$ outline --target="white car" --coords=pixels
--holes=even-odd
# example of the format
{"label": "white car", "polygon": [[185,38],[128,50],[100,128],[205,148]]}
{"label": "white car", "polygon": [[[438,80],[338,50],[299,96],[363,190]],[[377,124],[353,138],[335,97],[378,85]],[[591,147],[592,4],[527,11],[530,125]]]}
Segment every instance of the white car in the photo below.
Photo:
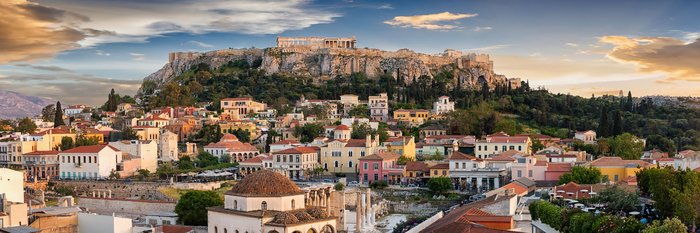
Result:
{"label": "white car", "polygon": [[351,187],[355,187],[359,186],[359,183],[356,181],[350,181],[347,186]]}

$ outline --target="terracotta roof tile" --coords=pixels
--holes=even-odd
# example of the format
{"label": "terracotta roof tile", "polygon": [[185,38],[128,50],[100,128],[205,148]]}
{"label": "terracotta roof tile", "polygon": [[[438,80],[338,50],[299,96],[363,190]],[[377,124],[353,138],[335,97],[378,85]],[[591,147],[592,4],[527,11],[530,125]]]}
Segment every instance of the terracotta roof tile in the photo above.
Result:
{"label": "terracotta roof tile", "polygon": [[295,147],[279,151],[274,152],[273,154],[300,154],[315,153],[319,150],[318,149],[317,147],[307,147],[301,146],[299,147]]}
{"label": "terracotta roof tile", "polygon": [[375,153],[371,155],[359,158],[359,160],[388,160],[397,159],[401,156],[400,155],[394,152],[380,151],[382,152]]}
{"label": "terracotta roof tile", "polygon": [[602,157],[588,163],[589,166],[600,167],[614,167],[627,166],[631,166],[648,167],[653,165],[649,163],[642,160],[624,160],[620,157]]}
{"label": "terracotta roof tile", "polygon": [[60,153],[97,153],[101,151],[106,148],[109,148],[116,152],[120,152],[121,151],[109,145],[104,144],[106,145],[98,145],[82,146],[63,151]]}
{"label": "terracotta roof tile", "polygon": [[406,171],[421,171],[428,172],[429,170],[429,168],[427,164],[423,162],[417,161],[410,161],[412,162],[407,162],[405,168]]}
{"label": "terracotta roof tile", "polygon": [[471,155],[460,152],[455,152],[450,156],[449,160],[469,160],[478,161],[482,161],[482,160],[478,158]]}

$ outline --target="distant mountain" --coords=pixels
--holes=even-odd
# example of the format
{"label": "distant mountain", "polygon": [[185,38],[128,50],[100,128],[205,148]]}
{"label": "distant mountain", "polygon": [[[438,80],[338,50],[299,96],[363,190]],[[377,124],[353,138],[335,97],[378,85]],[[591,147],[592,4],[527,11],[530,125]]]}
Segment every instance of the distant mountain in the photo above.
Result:
{"label": "distant mountain", "polygon": [[25,117],[29,117],[40,114],[43,107],[50,104],[54,102],[42,97],[32,96],[25,95],[17,92],[0,90],[0,119],[11,119]]}

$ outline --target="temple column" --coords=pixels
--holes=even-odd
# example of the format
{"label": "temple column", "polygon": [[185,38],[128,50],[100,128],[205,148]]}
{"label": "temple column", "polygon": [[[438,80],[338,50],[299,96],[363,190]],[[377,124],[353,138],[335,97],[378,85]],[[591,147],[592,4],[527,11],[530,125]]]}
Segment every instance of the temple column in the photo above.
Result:
{"label": "temple column", "polygon": [[328,203],[326,207],[327,214],[330,216],[331,216],[331,199],[332,191],[330,189],[326,190],[328,191],[327,196],[327,203]]}
{"label": "temple column", "polygon": [[362,192],[357,192],[356,209],[356,220],[355,231],[356,233],[360,233],[362,228],[362,216],[361,216],[363,211],[362,210]]}

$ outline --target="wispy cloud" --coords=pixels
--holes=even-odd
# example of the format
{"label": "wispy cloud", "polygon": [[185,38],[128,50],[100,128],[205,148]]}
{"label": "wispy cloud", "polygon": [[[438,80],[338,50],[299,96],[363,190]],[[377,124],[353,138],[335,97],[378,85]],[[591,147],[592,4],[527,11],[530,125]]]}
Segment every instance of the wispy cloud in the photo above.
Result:
{"label": "wispy cloud", "polygon": [[[306,0],[270,0],[266,1],[250,0],[240,0],[236,1],[218,0],[193,1],[185,0],[161,1],[123,1],[101,0],[84,1],[78,4],[71,0],[54,0],[37,3],[26,0],[14,0],[12,1],[0,1],[0,34],[7,35],[0,37],[0,51],[4,52],[0,59],[0,64],[17,61],[27,61],[50,58],[63,51],[106,43],[121,42],[145,42],[150,38],[170,33],[182,33],[199,34],[213,32],[230,32],[246,34],[276,34],[291,30],[298,30],[318,24],[329,23],[342,15],[325,9],[318,9]],[[124,23],[124,19],[128,19],[129,23]]]}
{"label": "wispy cloud", "polygon": [[608,57],[618,62],[635,64],[641,72],[650,73],[662,72],[668,74],[668,80],[700,81],[700,39],[691,42],[687,42],[681,39],[669,37],[641,37],[635,38],[623,36],[604,36],[599,38],[600,42],[613,45],[613,48],[607,54]]}
{"label": "wispy cloud", "polygon": [[460,19],[470,18],[478,16],[478,14],[460,13],[455,14],[448,12],[443,12],[441,13],[420,15],[406,16],[397,16],[390,20],[385,21],[384,23],[392,26],[406,28],[411,28],[433,30],[452,30],[461,28],[454,23],[450,24],[446,23],[446,22],[459,20]]}
{"label": "wispy cloud", "polygon": [[488,26],[482,27],[479,26],[475,28],[472,30],[475,32],[485,31],[489,31],[492,30],[492,27]]}
{"label": "wispy cloud", "polygon": [[130,53],[128,54],[132,56],[132,60],[137,61],[141,61],[145,60],[145,54],[137,53]]}
{"label": "wispy cloud", "polygon": [[204,48],[209,48],[213,47],[213,45],[198,41],[192,40],[190,41],[189,41],[186,43],[197,46]]}
{"label": "wispy cloud", "polygon": [[573,47],[579,47],[579,45],[575,43],[572,43],[568,42],[570,43],[565,43],[566,46]]}
{"label": "wispy cloud", "polygon": [[486,52],[500,49],[504,48],[509,47],[512,45],[510,44],[499,44],[495,45],[492,45],[481,47],[464,49],[464,50],[474,52],[474,51],[479,52]]}
{"label": "wispy cloud", "polygon": [[95,50],[95,54],[101,56],[109,56],[112,54],[103,51],[101,50]]}

